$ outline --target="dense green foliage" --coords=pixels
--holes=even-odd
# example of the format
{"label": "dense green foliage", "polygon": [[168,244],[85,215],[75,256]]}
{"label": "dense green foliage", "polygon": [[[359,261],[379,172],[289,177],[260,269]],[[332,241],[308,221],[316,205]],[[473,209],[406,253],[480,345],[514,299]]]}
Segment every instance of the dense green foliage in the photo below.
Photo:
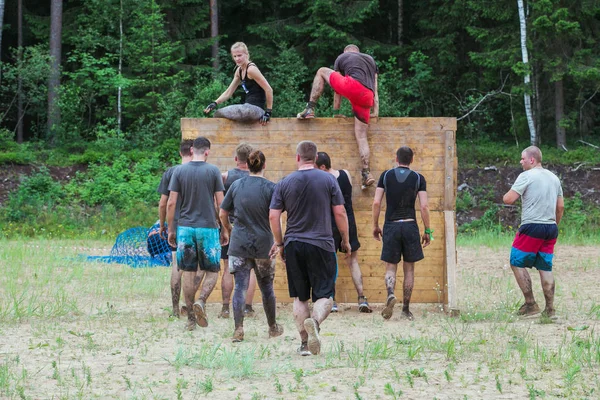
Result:
{"label": "dense green foliage", "polygon": [[[553,143],[556,132],[555,104],[560,99],[564,104],[564,115],[558,124],[566,129],[570,145],[579,139],[597,143],[600,136],[599,125],[600,52],[598,22],[600,7],[596,1],[526,0],[530,63],[526,67],[521,60],[519,21],[516,1],[443,0],[409,1],[372,0],[364,1],[316,0],[307,3],[296,0],[219,1],[220,70],[212,71],[209,2],[202,0],[77,0],[64,3],[60,95],[61,123],[53,133],[53,145],[58,147],[101,139],[122,138],[131,146],[155,144],[179,135],[179,117],[202,116],[201,110],[227,87],[234,69],[227,48],[238,39],[248,43],[251,55],[272,85],[275,95],[274,116],[294,116],[306,99],[314,72],[321,66],[330,66],[345,45],[353,41],[375,57],[380,69],[381,116],[459,116],[459,139],[528,142],[529,135],[523,109],[523,93],[528,90],[533,96],[536,125],[543,143]],[[33,0],[25,3],[23,60],[17,62],[16,2],[7,2],[1,67],[0,102],[0,127],[14,134],[18,119],[16,105],[17,79],[20,74],[23,86],[25,140],[46,140],[49,16],[48,2]],[[331,115],[330,96],[320,101],[319,115]],[[119,127],[117,101],[120,87],[122,91],[122,122]],[[563,82],[564,96],[558,100],[554,83]],[[523,74],[532,73],[532,86],[523,85]],[[399,4],[404,10],[399,17]]]}
{"label": "dense green foliage", "polygon": [[[322,66],[330,66],[346,44],[355,43],[376,59],[379,69],[380,116],[454,116],[458,118],[459,159],[462,166],[516,164],[515,154],[530,142],[522,94],[531,93],[536,124],[544,149],[545,162],[600,164],[600,151],[578,141],[600,143],[600,54],[598,22],[600,7],[596,1],[526,0],[530,65],[522,64],[517,1],[442,0],[408,1],[278,0],[219,1],[219,70],[212,69],[209,2],[202,0],[77,0],[64,3],[63,16],[60,101],[61,121],[51,133],[47,131],[50,13],[49,1],[24,1],[23,46],[20,61],[17,46],[17,2],[6,2],[0,68],[0,164],[27,164],[53,166],[80,165],[88,167],[69,182],[55,182],[44,168],[22,182],[0,210],[0,229],[3,235],[38,235],[71,236],[85,232],[94,237],[139,224],[150,225],[156,217],[156,185],[164,168],[177,162],[176,151],[181,117],[204,117],[203,108],[227,88],[234,70],[228,51],[230,44],[241,40],[248,44],[251,55],[274,89],[274,117],[293,117],[305,103],[315,71]],[[577,224],[587,228],[598,222],[598,215],[576,197],[566,203]],[[557,125],[566,128],[569,152],[552,148],[556,137],[556,102],[564,103],[564,115]],[[22,84],[24,144],[15,144],[19,115],[17,111],[19,78]],[[489,207],[486,215],[469,228],[499,230],[494,207]],[[332,116],[331,92],[327,90],[316,111],[322,116]],[[528,72],[532,75],[532,84],[525,87],[522,77]],[[565,89],[561,99],[554,87],[559,81]],[[469,199],[459,198],[458,207],[469,207]],[[349,104],[344,100],[342,111],[349,112]],[[240,90],[229,103],[239,101]],[[117,107],[120,92],[122,113]]]}

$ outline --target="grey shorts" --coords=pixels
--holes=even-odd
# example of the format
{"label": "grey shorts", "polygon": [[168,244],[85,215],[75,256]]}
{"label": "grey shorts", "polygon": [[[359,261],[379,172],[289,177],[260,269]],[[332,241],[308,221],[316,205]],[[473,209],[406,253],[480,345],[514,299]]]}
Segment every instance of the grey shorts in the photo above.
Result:
{"label": "grey shorts", "polygon": [[232,105],[216,110],[214,114],[214,118],[224,118],[235,121],[246,122],[258,122],[265,112],[262,108],[251,104],[246,103],[244,104]]}
{"label": "grey shorts", "polygon": [[229,270],[230,274],[234,274],[239,271],[254,269],[257,279],[268,277],[274,280],[276,259],[269,259],[245,258],[230,255],[228,260],[229,264]]}

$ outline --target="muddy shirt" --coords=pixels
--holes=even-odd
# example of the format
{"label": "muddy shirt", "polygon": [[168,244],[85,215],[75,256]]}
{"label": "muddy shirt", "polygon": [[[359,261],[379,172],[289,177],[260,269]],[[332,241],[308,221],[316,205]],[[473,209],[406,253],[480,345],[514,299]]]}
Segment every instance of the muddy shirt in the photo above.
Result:
{"label": "muddy shirt", "polygon": [[[224,183],[225,191],[225,196],[233,183],[239,179],[249,176],[249,171],[245,170],[242,170],[238,168],[235,168],[228,170],[226,179]],[[235,218],[235,214],[233,210],[229,213],[229,220],[231,224],[234,224]]]}
{"label": "muddy shirt", "polygon": [[243,258],[252,258],[267,259],[269,251],[273,244],[273,238],[269,222],[269,207],[275,186],[273,182],[261,177],[249,176],[235,181],[229,188],[221,206],[222,209],[231,213],[235,211],[236,219],[230,239],[228,255]]}
{"label": "muddy shirt", "polygon": [[[172,178],[173,172],[179,165],[175,166],[172,166],[164,172],[157,190],[158,193],[162,195],[169,196],[170,192],[168,189],[171,178]],[[180,214],[181,198],[178,198],[175,211],[173,227],[171,228],[175,233],[177,230],[178,221]]]}
{"label": "muddy shirt", "polygon": [[542,168],[533,168],[529,170],[522,172],[518,177],[511,189],[521,195],[522,201],[522,213],[521,224],[537,223],[538,224],[556,224],[556,210],[557,198],[563,196],[563,190],[559,179],[549,170]]}
{"label": "muddy shirt", "polygon": [[181,204],[180,215],[178,225],[183,226],[197,228],[218,228],[214,203],[214,194],[219,191],[224,191],[221,173],[217,167],[202,161],[190,161],[189,163],[180,166],[175,169],[168,188],[170,191],[177,192],[181,198]]}
{"label": "muddy shirt", "polygon": [[364,86],[374,92],[375,84],[375,76],[378,71],[375,61],[371,56],[366,54],[353,52],[347,52],[339,55],[334,64],[334,70],[340,72],[343,76],[347,76],[351,77],[359,82]]}
{"label": "muddy shirt", "polygon": [[383,172],[380,177],[377,187],[385,189],[386,201],[386,206],[385,221],[394,221],[408,219],[416,219],[415,202],[419,191],[426,191],[426,182],[424,176],[405,167],[398,167]]}
{"label": "muddy shirt", "polygon": [[284,242],[286,246],[290,241],[298,241],[311,244],[330,252],[336,252],[332,232],[332,206],[344,205],[344,198],[335,177],[329,173],[316,169],[294,171],[277,184],[271,203],[270,209],[287,211],[287,223]]}

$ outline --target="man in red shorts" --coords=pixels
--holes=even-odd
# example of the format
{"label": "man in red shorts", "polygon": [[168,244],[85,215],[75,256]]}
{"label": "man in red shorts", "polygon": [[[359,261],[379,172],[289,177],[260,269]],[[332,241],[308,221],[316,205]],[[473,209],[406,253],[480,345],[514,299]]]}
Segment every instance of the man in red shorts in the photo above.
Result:
{"label": "man in red shorts", "polygon": [[325,67],[319,69],[313,81],[310,99],[304,111],[297,115],[297,119],[305,119],[314,118],[314,109],[319,98],[322,94],[327,82],[335,91],[333,109],[339,110],[341,102],[341,96],[345,97],[350,101],[355,117],[355,134],[362,163],[362,188],[365,189],[374,183],[374,179],[370,172],[369,165],[370,150],[367,138],[367,130],[370,117],[377,117],[379,108],[377,85],[377,76],[378,70],[374,59],[370,56],[360,52],[356,45],[351,44],[345,47],[344,52],[336,59],[333,70]]}

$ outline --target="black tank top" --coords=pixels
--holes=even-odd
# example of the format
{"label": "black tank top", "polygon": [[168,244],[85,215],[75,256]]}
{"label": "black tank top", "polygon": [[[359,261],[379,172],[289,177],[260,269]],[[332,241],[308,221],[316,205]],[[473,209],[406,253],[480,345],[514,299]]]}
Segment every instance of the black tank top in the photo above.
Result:
{"label": "black tank top", "polygon": [[244,103],[252,104],[261,108],[265,107],[266,100],[266,96],[265,92],[261,86],[254,80],[247,77],[247,73],[248,67],[257,65],[253,63],[248,63],[245,73],[245,76],[242,76],[242,69],[240,68],[238,69],[239,75],[241,81],[241,85],[245,93],[245,98]]}
{"label": "black tank top", "polygon": [[[226,194],[229,189],[234,182],[239,179],[249,176],[249,171],[243,170],[237,168],[229,169],[224,185],[225,190],[224,194]],[[235,217],[233,209],[229,216],[230,223],[234,224],[234,219]]]}
{"label": "black tank top", "polygon": [[225,194],[226,194],[231,185],[237,180],[247,176],[249,176],[249,171],[238,169],[240,168],[233,168],[228,171],[227,177],[225,183],[224,182]]}
{"label": "black tank top", "polygon": [[345,204],[344,204],[348,217],[353,216],[352,195],[352,186],[348,176],[344,170],[339,170],[339,175],[337,179],[339,185],[345,201]]}

